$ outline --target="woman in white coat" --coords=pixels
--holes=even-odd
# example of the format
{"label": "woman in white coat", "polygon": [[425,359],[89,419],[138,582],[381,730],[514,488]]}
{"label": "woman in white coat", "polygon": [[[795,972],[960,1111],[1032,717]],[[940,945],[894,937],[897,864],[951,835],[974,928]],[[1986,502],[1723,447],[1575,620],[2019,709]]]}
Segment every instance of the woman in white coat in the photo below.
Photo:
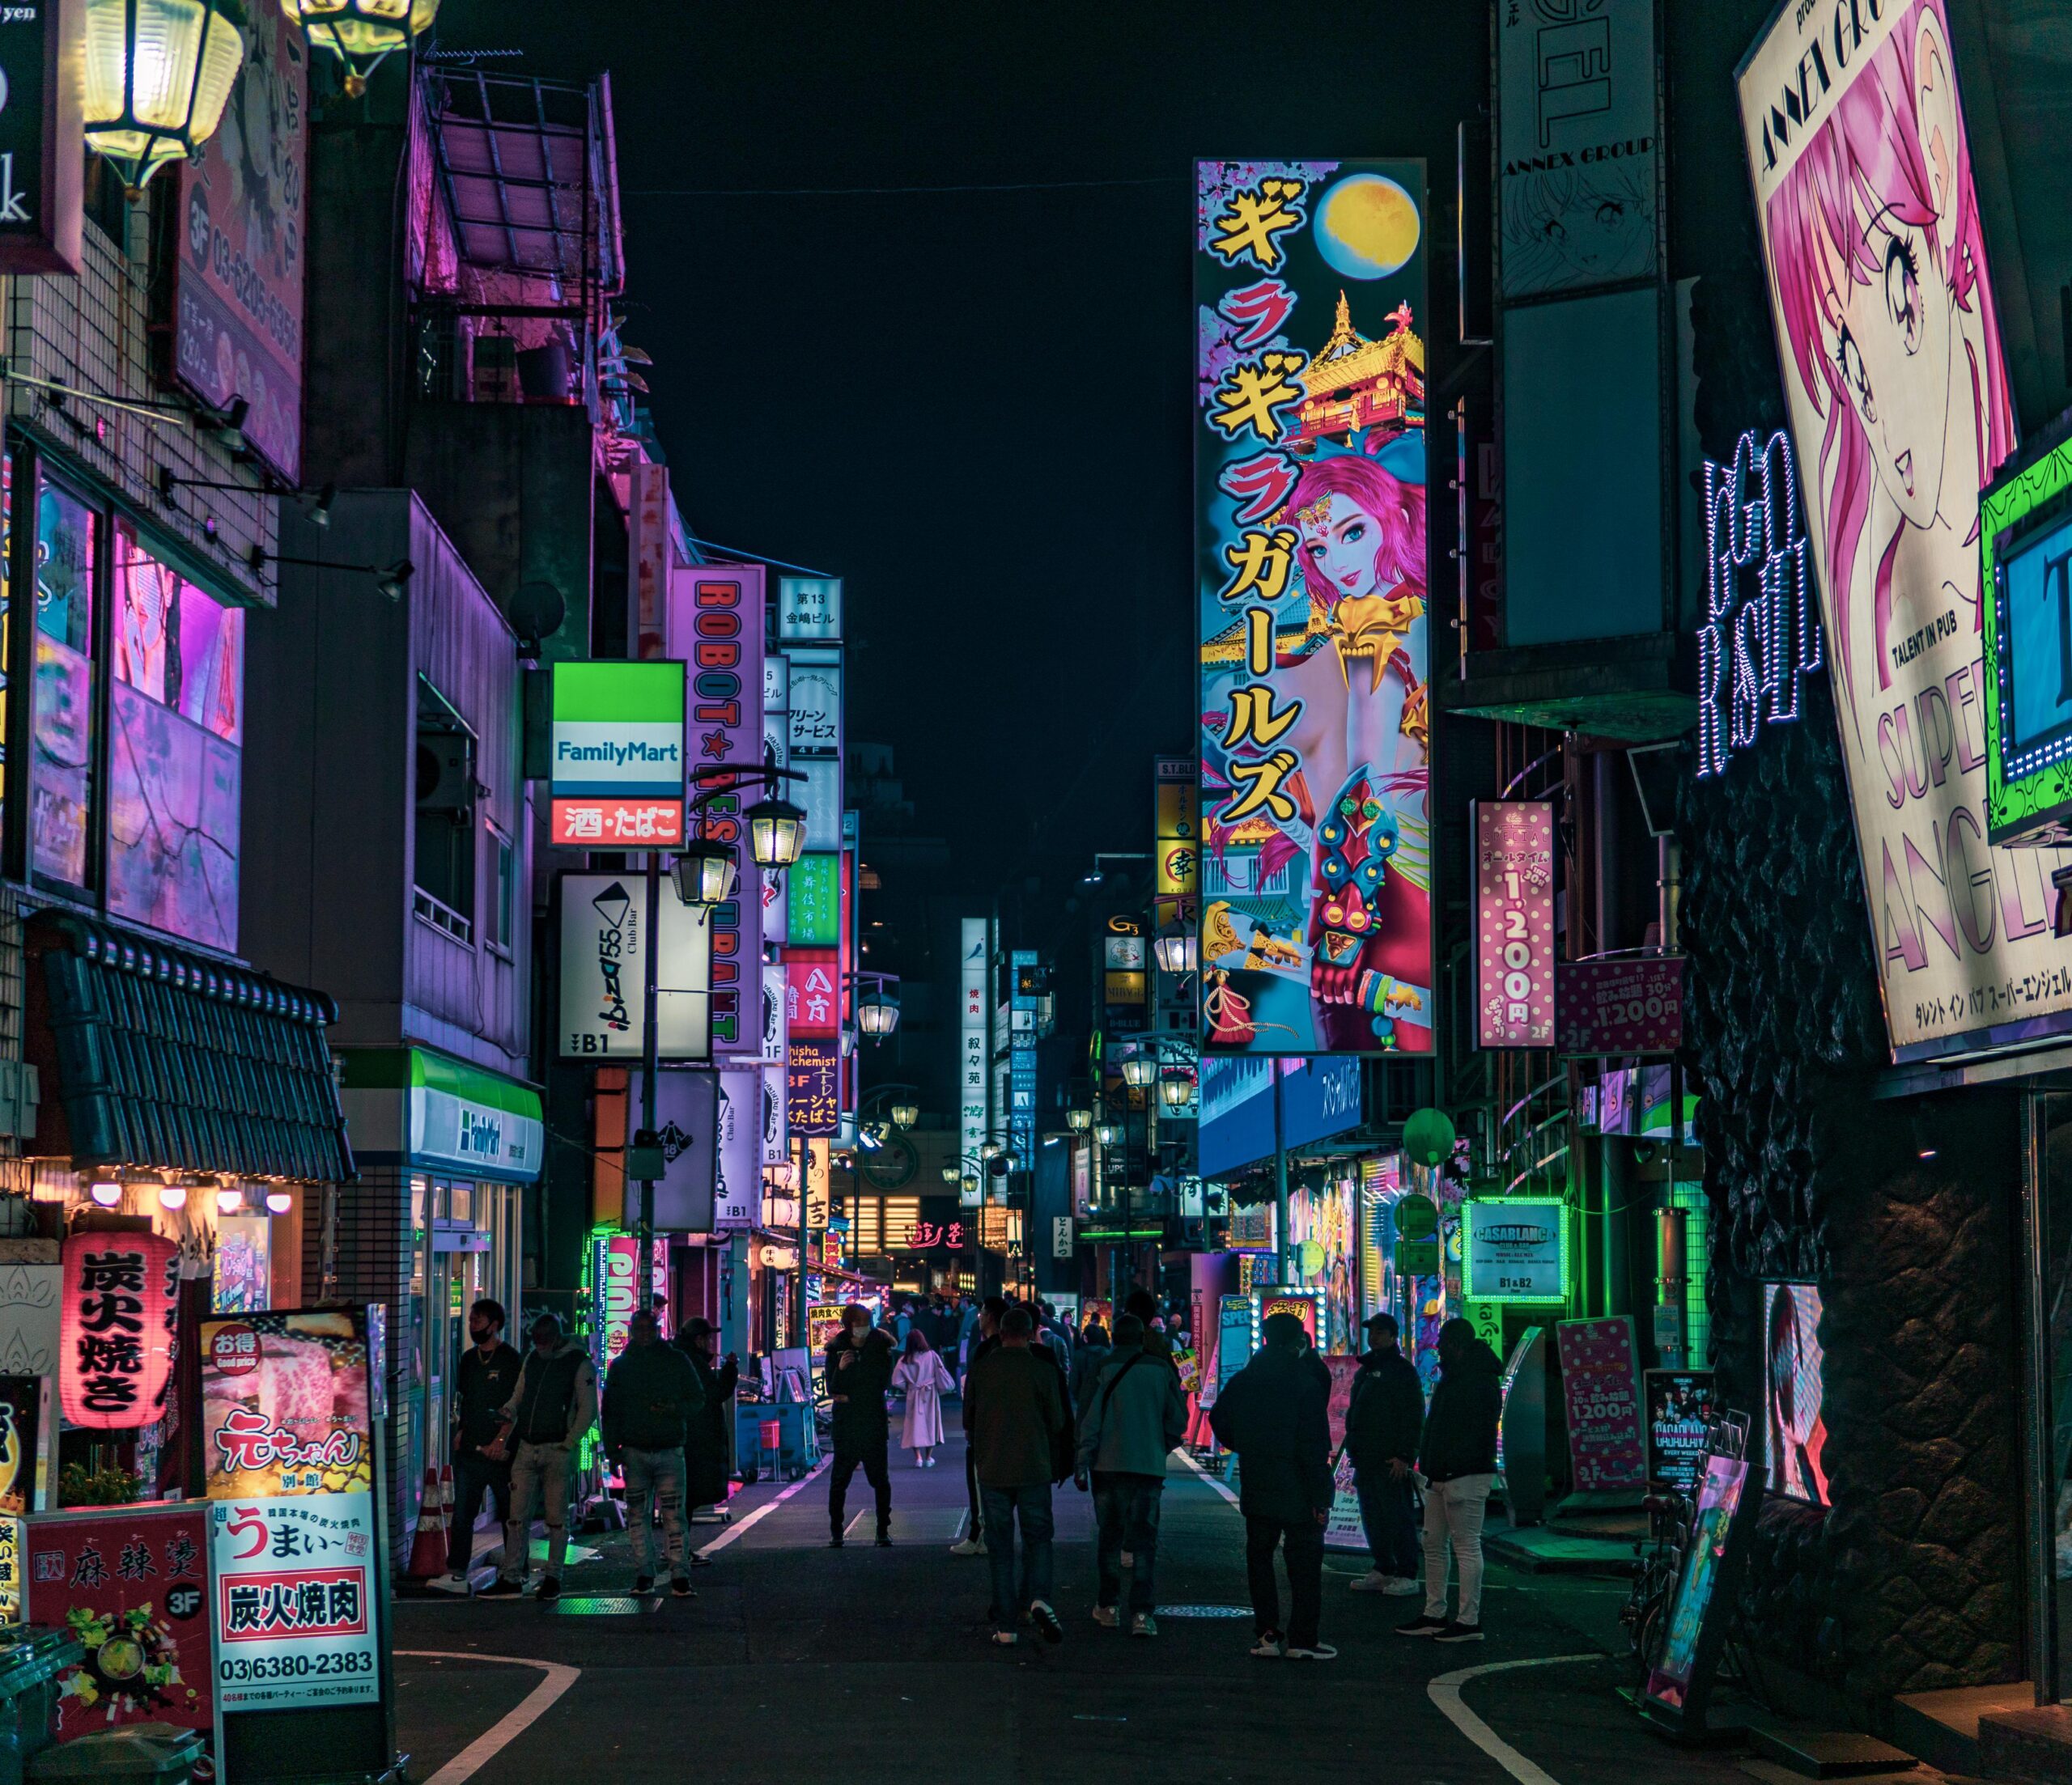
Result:
{"label": "woman in white coat", "polygon": [[916,1469],[936,1466],[933,1450],[943,1442],[940,1395],[954,1389],[954,1379],[918,1326],[910,1329],[904,1354],[892,1374],[892,1386],[905,1390],[905,1410],[902,1443],[915,1451]]}

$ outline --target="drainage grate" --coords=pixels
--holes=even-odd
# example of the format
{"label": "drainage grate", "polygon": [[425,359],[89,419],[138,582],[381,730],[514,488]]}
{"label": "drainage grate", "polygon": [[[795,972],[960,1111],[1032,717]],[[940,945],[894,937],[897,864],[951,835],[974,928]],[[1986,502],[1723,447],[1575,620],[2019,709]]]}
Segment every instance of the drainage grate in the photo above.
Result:
{"label": "drainage grate", "polygon": [[1249,1605],[1225,1605],[1183,1604],[1157,1606],[1157,1615],[1162,1619],[1232,1619],[1250,1618],[1254,1613]]}
{"label": "drainage grate", "polygon": [[557,1615],[575,1617],[621,1617],[636,1616],[656,1611],[661,1601],[659,1598],[647,1599],[631,1595],[565,1596],[550,1603],[551,1610]]}

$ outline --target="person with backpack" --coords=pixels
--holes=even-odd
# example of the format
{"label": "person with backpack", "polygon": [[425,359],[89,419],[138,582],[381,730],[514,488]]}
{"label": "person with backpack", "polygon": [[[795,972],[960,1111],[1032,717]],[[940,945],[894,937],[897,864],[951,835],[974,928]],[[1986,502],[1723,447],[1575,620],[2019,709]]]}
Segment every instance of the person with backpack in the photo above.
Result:
{"label": "person with backpack", "polygon": [[691,1597],[684,1507],[686,1471],[686,1441],[688,1425],[704,1407],[704,1391],[698,1374],[682,1350],[661,1342],[657,1315],[646,1310],[635,1314],[628,1324],[626,1346],[608,1370],[602,1397],[603,1451],[623,1474],[626,1518],[635,1570],[633,1592],[643,1596],[652,1589],[657,1570],[652,1513],[659,1511],[673,1592],[677,1597]]}
{"label": "person with backpack", "polygon": [[531,1329],[532,1343],[512,1396],[499,1413],[500,1428],[485,1455],[512,1457],[512,1498],[499,1575],[484,1596],[513,1596],[521,1593],[528,1571],[530,1527],[535,1497],[539,1499],[546,1532],[547,1553],[537,1596],[541,1601],[558,1599],[567,1548],[567,1509],[575,1451],[597,1417],[596,1368],[586,1349],[564,1339],[559,1317],[543,1310]]}
{"label": "person with backpack", "polygon": [[1368,1575],[1352,1583],[1352,1590],[1408,1596],[1419,1592],[1420,1551],[1416,1534],[1413,1477],[1424,1410],[1422,1381],[1398,1344],[1398,1322],[1386,1312],[1378,1312],[1365,1322],[1370,1344],[1352,1380],[1345,1421],[1344,1453],[1354,1469],[1357,1493],[1374,1566]]}
{"label": "person with backpack", "polygon": [[1113,1350],[1099,1373],[1080,1427],[1074,1478],[1083,1490],[1091,1483],[1098,1520],[1096,1623],[1111,1628],[1119,1624],[1122,1556],[1132,1556],[1129,1633],[1138,1638],[1155,1638],[1155,1557],[1168,1456],[1184,1435],[1187,1406],[1176,1373],[1147,1352],[1141,1320],[1127,1314],[1117,1321]]}
{"label": "person with backpack", "polygon": [[[1306,1357],[1309,1338],[1301,1318],[1284,1310],[1268,1316],[1262,1326],[1262,1349],[1222,1387],[1211,1414],[1211,1428],[1225,1448],[1238,1454],[1240,1470],[1240,1510],[1246,1523],[1246,1571],[1255,1618],[1255,1657],[1327,1661],[1336,1658],[1336,1648],[1319,1642],[1323,1533],[1334,1499],[1326,1387]],[[1281,1625],[1273,1557],[1282,1551],[1289,1579],[1291,1606],[1288,1623]]]}
{"label": "person with backpack", "polygon": [[[1482,1639],[1480,1612],[1484,1570],[1481,1534],[1486,1506],[1496,1473],[1496,1448],[1502,1405],[1501,1361],[1467,1319],[1455,1317],[1441,1325],[1437,1342],[1441,1373],[1424,1422],[1418,1460],[1418,1478],[1424,1497],[1424,1613],[1397,1628],[1399,1634],[1450,1644]],[[1458,1608],[1452,1620],[1446,1616],[1450,1550],[1459,1577]]]}
{"label": "person with backpack", "polygon": [[[981,1493],[991,1576],[993,1642],[1005,1646],[1018,1643],[1017,1618],[1025,1612],[1047,1643],[1061,1641],[1064,1629],[1052,1604],[1053,1483],[1071,1468],[1059,1469],[1059,1444],[1070,1430],[1059,1368],[1034,1354],[1034,1321],[1028,1308],[1016,1304],[1003,1315],[998,1343],[974,1362],[967,1383],[965,1414]],[[1020,1580],[1015,1571],[1015,1529],[1018,1521],[1023,1554]]]}

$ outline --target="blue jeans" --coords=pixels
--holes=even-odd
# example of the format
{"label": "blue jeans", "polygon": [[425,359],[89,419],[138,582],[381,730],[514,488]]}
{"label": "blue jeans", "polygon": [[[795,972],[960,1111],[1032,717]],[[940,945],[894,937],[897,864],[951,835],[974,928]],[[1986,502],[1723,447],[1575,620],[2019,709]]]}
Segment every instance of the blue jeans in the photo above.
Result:
{"label": "blue jeans", "polygon": [[1413,1481],[1408,1474],[1400,1482],[1391,1479],[1384,1464],[1374,1470],[1359,1473],[1355,1478],[1362,1524],[1371,1551],[1374,1567],[1383,1575],[1399,1579],[1416,1579],[1421,1572],[1421,1554],[1412,1499]]}
{"label": "blue jeans", "polygon": [[686,1459],[683,1449],[643,1450],[628,1446],[622,1452],[626,1514],[636,1576],[652,1577],[658,1572],[650,1506],[658,1507],[664,1536],[664,1553],[673,1578],[688,1578],[683,1503],[686,1480]]}
{"label": "blue jeans", "polygon": [[[988,1550],[993,1597],[992,1613],[997,1630],[1014,1631],[1021,1611],[1035,1601],[1051,1600],[1054,1525],[1051,1483],[1005,1488],[981,1487],[983,1524]],[[1018,1513],[1023,1564],[1018,1595],[1014,1562],[1014,1527]]]}
{"label": "blue jeans", "polygon": [[1127,1550],[1133,1558],[1130,1610],[1147,1614],[1154,1610],[1154,1565],[1164,1484],[1163,1477],[1121,1473],[1097,1473],[1093,1478],[1093,1498],[1098,1521],[1098,1605],[1105,1607],[1116,1607],[1120,1594],[1121,1554]]}

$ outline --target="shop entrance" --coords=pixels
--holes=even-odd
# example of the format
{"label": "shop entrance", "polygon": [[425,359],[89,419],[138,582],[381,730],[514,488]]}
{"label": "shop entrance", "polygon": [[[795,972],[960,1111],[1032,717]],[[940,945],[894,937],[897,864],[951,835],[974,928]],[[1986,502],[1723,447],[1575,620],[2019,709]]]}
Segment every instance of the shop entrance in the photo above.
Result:
{"label": "shop entrance", "polygon": [[2030,1287],[2036,1313],[2032,1335],[2032,1451],[2042,1467],[2033,1517],[2036,1670],[2044,1698],[2072,1699],[2072,1094],[2044,1092],[2030,1099]]}

